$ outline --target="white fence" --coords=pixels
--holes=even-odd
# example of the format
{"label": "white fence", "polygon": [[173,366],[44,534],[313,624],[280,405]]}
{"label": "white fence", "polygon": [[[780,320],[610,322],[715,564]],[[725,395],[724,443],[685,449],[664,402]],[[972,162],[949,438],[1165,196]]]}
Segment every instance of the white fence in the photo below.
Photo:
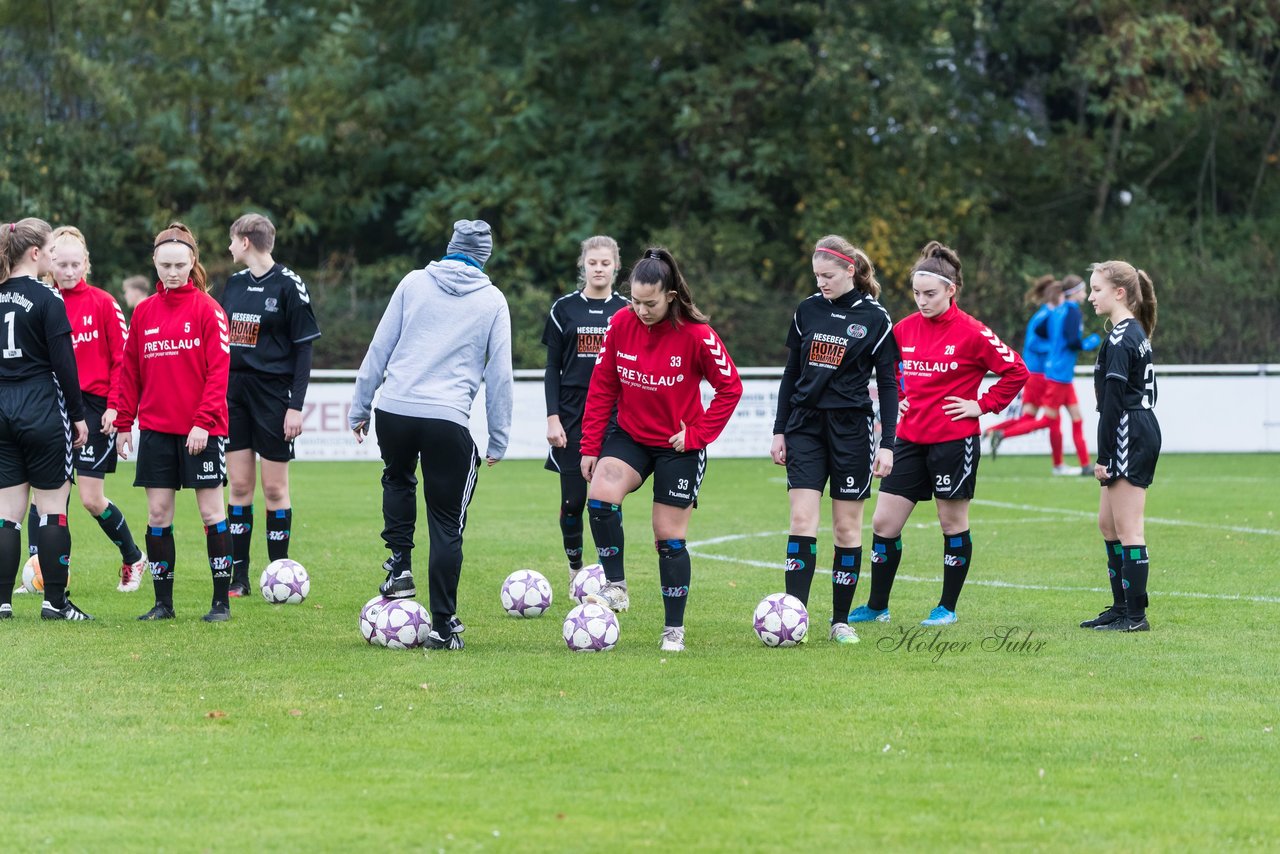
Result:
{"label": "white fence", "polygon": [[[1164,452],[1272,452],[1280,450],[1280,364],[1259,365],[1201,365],[1159,366],[1157,414],[1161,424]],[[347,413],[353,388],[354,371],[316,370],[304,413],[304,431],[295,444],[299,460],[377,460],[378,452],[373,436],[358,446],[347,427]],[[742,401],[722,436],[709,449],[715,457],[768,457],[780,368],[743,368],[744,390]],[[545,409],[541,370],[516,372],[512,434],[507,459],[534,459],[546,456]],[[1092,452],[1097,428],[1090,366],[1078,368],[1075,384],[1085,422],[1085,433]],[[1001,447],[1001,454],[1044,454],[1048,448],[1043,432],[1007,440]],[[471,431],[483,455],[487,440],[482,389],[472,410]],[[984,428],[1016,412],[1020,402],[1015,401],[1008,414],[982,417]],[[1064,413],[1064,443],[1070,459],[1072,446]],[[704,400],[709,399],[710,389],[704,386]]]}

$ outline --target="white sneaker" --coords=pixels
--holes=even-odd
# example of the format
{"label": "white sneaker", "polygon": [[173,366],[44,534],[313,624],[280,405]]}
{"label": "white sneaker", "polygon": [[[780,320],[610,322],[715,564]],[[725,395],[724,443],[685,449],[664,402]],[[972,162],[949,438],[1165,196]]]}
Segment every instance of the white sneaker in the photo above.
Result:
{"label": "white sneaker", "polygon": [[1056,476],[1079,476],[1081,472],[1081,468],[1078,466],[1072,466],[1064,464],[1060,465],[1054,466],[1052,472]]}
{"label": "white sneaker", "polygon": [[664,627],[662,634],[662,639],[660,647],[661,651],[666,652],[682,652],[685,650],[684,637],[684,627]]}
{"label": "white sneaker", "polygon": [[131,564],[122,564],[120,571],[121,580],[116,591],[125,593],[137,591],[140,586],[143,574],[147,567],[147,559],[146,554],[142,553],[139,560]]}
{"label": "white sneaker", "polygon": [[601,605],[609,608],[615,612],[626,612],[629,608],[629,597],[626,586],[626,581],[620,582],[609,582],[595,594],[591,594],[586,597],[585,602]]}
{"label": "white sneaker", "polygon": [[840,622],[832,624],[829,635],[829,639],[839,644],[855,644],[861,641],[855,630],[847,623]]}

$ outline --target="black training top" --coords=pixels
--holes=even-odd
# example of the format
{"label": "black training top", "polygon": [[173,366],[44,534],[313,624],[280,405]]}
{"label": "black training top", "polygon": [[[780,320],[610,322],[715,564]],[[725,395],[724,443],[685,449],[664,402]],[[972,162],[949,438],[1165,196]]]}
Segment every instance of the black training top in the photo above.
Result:
{"label": "black training top", "polygon": [[611,316],[630,304],[627,299],[616,293],[605,299],[590,299],[580,290],[557,299],[552,307],[545,325],[542,343],[547,346],[547,357],[544,388],[548,415],[558,414],[561,407],[561,390],[569,388],[587,389]]}
{"label": "black training top", "polygon": [[873,409],[868,387],[873,367],[876,374],[880,408],[882,444],[892,449],[897,419],[896,367],[900,357],[888,312],[872,297],[856,289],[830,301],[818,293],[804,300],[797,308],[787,338],[789,357],[780,387],[774,434],[784,433],[791,410],[796,407],[819,409],[855,409],[871,413]]}
{"label": "black training top", "polygon": [[1094,368],[1094,385],[1099,415],[1099,446],[1097,457],[1099,464],[1108,465],[1114,452],[1115,435],[1123,411],[1152,410],[1156,404],[1157,388],[1153,350],[1150,342],[1140,323],[1134,318],[1126,318],[1118,323],[1110,333],[1102,340]]}
{"label": "black training top", "polygon": [[51,375],[56,378],[67,406],[67,414],[72,422],[83,420],[83,402],[75,359],[71,328],[62,296],[53,288],[29,276],[16,276],[0,285],[0,383],[14,383]]}
{"label": "black training top", "polygon": [[277,262],[263,277],[257,278],[248,269],[234,275],[228,281],[219,299],[230,323],[231,370],[292,377],[289,408],[301,410],[309,379],[311,364],[311,341],[321,336],[306,285],[296,273]]}

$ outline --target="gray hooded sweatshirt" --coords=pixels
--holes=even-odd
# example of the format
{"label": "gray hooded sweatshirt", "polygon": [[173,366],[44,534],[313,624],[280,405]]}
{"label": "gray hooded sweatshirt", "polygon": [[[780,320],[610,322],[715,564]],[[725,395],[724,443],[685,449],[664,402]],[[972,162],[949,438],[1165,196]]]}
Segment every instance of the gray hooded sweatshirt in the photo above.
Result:
{"label": "gray hooded sweatshirt", "polygon": [[379,324],[358,373],[348,418],[351,428],[368,421],[375,391],[381,386],[378,408],[399,415],[450,421],[468,427],[471,407],[482,378],[486,388],[486,408],[489,445],[485,456],[501,460],[508,446],[512,414],[513,383],[509,310],[503,295],[484,272],[458,260],[431,262],[426,268],[410,272],[398,285]]}

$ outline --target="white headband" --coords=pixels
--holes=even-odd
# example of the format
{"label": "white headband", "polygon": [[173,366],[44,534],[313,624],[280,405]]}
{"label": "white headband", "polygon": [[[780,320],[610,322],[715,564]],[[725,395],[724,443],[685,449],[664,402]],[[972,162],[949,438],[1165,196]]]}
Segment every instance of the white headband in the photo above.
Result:
{"label": "white headband", "polygon": [[925,270],[918,270],[913,274],[921,274],[933,277],[942,281],[950,285],[955,286],[955,282],[948,278],[939,274]]}

